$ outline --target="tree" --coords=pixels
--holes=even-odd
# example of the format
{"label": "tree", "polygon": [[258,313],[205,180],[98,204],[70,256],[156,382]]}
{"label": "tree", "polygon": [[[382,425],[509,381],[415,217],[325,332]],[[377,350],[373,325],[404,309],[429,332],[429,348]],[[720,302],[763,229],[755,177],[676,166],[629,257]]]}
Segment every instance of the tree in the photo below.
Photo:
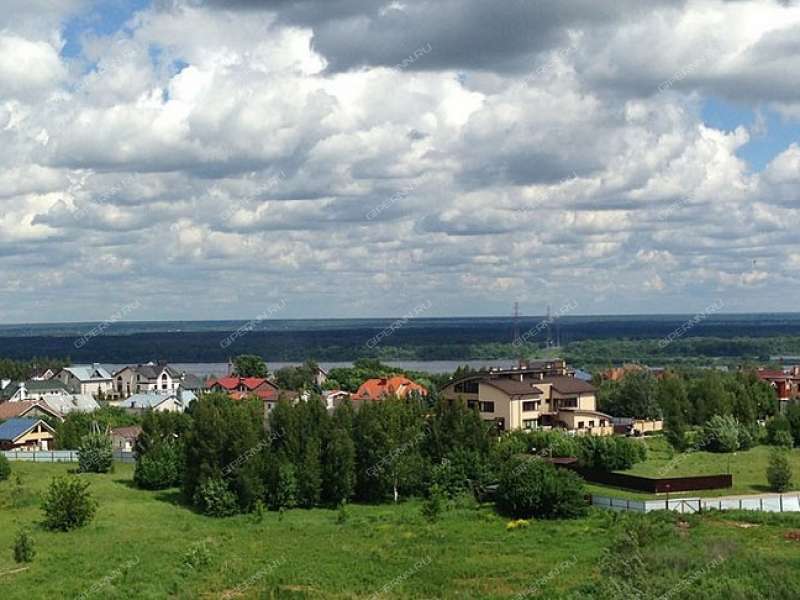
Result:
{"label": "tree", "polygon": [[779,414],[768,420],[766,425],[767,435],[767,443],[774,446],[792,447],[793,443],[790,420],[785,416]]}
{"label": "tree", "polygon": [[692,422],[697,425],[703,425],[715,415],[730,415],[732,411],[732,399],[730,393],[724,384],[723,375],[716,371],[709,370],[704,372],[701,376],[693,381],[689,389],[689,403],[693,407]]}
{"label": "tree", "polygon": [[237,376],[244,377],[268,378],[269,372],[266,363],[260,356],[254,355],[239,355],[233,359],[234,369]]}
{"label": "tree", "polygon": [[5,481],[10,477],[11,473],[11,467],[10,463],[4,454],[0,454],[0,481]]}
{"label": "tree", "polygon": [[661,411],[656,392],[656,379],[647,371],[628,373],[620,382],[605,382],[601,387],[598,393],[598,398],[600,409],[616,416],[649,419],[661,418]]}
{"label": "tree", "polygon": [[770,453],[769,464],[767,470],[767,479],[772,490],[776,492],[782,493],[791,488],[792,470],[785,450],[775,449]]}
{"label": "tree", "polygon": [[112,442],[108,433],[104,433],[97,429],[94,432],[90,433],[83,438],[78,449],[79,472],[106,473],[112,470],[113,464],[113,457]]}
{"label": "tree", "polygon": [[55,445],[61,449],[77,449],[80,445],[83,438],[94,430],[95,425],[103,430],[126,426],[139,425],[140,417],[128,413],[123,409],[115,407],[103,407],[91,413],[87,413],[75,411],[68,414],[61,423],[56,424]]}
{"label": "tree", "polygon": [[337,505],[350,500],[354,494],[356,475],[356,452],[353,440],[353,411],[349,400],[338,407],[334,411],[332,422],[323,452],[322,471],[323,484],[322,495],[325,502],[331,505]]}
{"label": "tree", "polygon": [[796,403],[791,403],[786,410],[786,417],[789,423],[789,428],[794,441],[794,446],[800,446],[800,404]]}
{"label": "tree", "polygon": [[707,451],[716,452],[728,453],[737,451],[740,446],[740,424],[731,416],[725,416],[715,415],[704,425],[703,432],[702,445]]}
{"label": "tree", "polygon": [[47,529],[67,531],[84,526],[94,517],[98,505],[89,492],[90,483],[74,476],[55,477],[51,483],[42,502],[42,508],[45,514],[44,525]]}
{"label": "tree", "polygon": [[311,360],[308,360],[300,366],[293,366],[285,367],[276,371],[275,376],[276,382],[281,389],[285,389],[299,391],[317,389],[316,380],[318,369],[317,363]]}
{"label": "tree", "polygon": [[581,478],[573,472],[565,469],[559,469],[541,459],[528,457],[515,457],[506,464],[501,475],[497,492],[497,508],[502,514],[515,518],[573,518],[584,514],[587,508],[584,498],[583,484]]}

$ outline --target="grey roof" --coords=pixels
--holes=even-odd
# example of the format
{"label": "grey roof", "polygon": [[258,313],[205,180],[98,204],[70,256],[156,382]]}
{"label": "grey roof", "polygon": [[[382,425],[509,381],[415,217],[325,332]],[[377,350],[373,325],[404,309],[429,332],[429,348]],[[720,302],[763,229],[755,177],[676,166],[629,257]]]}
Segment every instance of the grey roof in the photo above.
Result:
{"label": "grey roof", "polygon": [[67,414],[73,412],[93,412],[101,407],[91,394],[70,394],[70,395],[59,397],[51,397],[43,400],[47,405],[62,414]]}
{"label": "grey roof", "polygon": [[74,375],[79,381],[84,382],[110,380],[112,377],[110,373],[100,365],[73,365],[73,366],[62,369]]}
{"label": "grey roof", "polygon": [[40,422],[43,424],[52,432],[52,428],[41,419],[19,418],[12,418],[0,424],[0,441],[9,441],[13,442],[36,426]]}
{"label": "grey roof", "polygon": [[189,390],[181,392],[180,396],[176,394],[143,393],[135,394],[124,400],[115,404],[121,408],[140,409],[154,408],[170,398],[177,398],[179,397],[184,407],[196,400],[196,395]]}
{"label": "grey roof", "polygon": [[[37,393],[42,393],[50,391],[62,391],[66,393],[70,390],[60,381],[56,380],[29,380],[24,382],[25,387],[28,392]],[[0,398],[11,398],[21,387],[22,383],[12,383],[0,392]]]}
{"label": "grey roof", "polygon": [[202,378],[196,375],[189,373],[184,373],[182,378],[181,385],[185,390],[201,390],[204,386],[204,382]]}

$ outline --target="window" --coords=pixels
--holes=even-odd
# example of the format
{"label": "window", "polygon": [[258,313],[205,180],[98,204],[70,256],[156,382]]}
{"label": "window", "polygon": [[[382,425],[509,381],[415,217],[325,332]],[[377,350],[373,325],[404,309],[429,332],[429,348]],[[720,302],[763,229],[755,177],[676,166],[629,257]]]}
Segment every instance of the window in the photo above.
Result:
{"label": "window", "polygon": [[588,423],[589,428],[593,428],[595,425],[595,424],[594,420],[590,420]]}
{"label": "window", "polygon": [[526,419],[528,420],[523,420],[523,428],[527,430],[534,430],[538,428],[538,420],[534,419]]}
{"label": "window", "polygon": [[538,410],[540,402],[538,401],[524,401],[522,406],[522,410],[525,411],[534,411]]}
{"label": "window", "polygon": [[473,410],[478,407],[478,401],[474,400],[468,400],[467,403],[467,407],[472,410]]}
{"label": "window", "polygon": [[480,402],[479,404],[479,408],[480,412],[486,412],[493,413],[495,410],[495,403],[493,402]]}
{"label": "window", "polygon": [[579,421],[578,424],[578,429],[584,429],[584,421]]}
{"label": "window", "polygon": [[606,427],[606,421],[605,419],[601,419],[600,422],[600,427]]}
{"label": "window", "polygon": [[454,386],[455,393],[471,393],[475,394],[479,392],[478,391],[479,385],[477,381],[468,381],[466,382],[459,383]]}

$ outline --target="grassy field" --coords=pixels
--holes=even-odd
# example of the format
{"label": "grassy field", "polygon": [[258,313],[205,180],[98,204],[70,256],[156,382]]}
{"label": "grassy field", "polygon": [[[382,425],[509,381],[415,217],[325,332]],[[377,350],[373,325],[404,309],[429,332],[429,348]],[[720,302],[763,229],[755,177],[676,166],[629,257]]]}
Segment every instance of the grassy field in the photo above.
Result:
{"label": "grassy field", "polygon": [[[200,516],[177,503],[177,491],[149,492],[131,486],[132,467],[119,464],[110,475],[86,475],[100,504],[96,518],[88,527],[68,533],[52,533],[40,528],[39,497],[52,476],[68,472],[74,465],[11,463],[22,476],[30,495],[22,507],[10,506],[11,481],[0,483],[0,598],[7,600],[38,598],[412,598],[510,598],[538,583],[538,593],[529,597],[566,598],[580,591],[589,599],[602,577],[599,565],[620,516],[599,510],[575,521],[533,522],[525,529],[507,531],[506,520],[496,515],[490,506],[464,506],[450,510],[436,524],[422,520],[418,501],[378,506],[350,506],[345,523],[338,523],[336,510],[291,510],[282,515],[267,512],[260,521],[248,515],[218,520]],[[800,527],[800,517],[790,516],[745,527],[731,516],[712,515],[676,525],[648,551],[650,591],[667,592],[715,556],[724,555],[726,561],[714,569],[720,580],[698,581],[679,598],[791,598],[800,584],[800,542],[785,539],[787,531]],[[20,525],[31,528],[39,554],[24,570],[12,560],[13,538]],[[200,546],[208,549],[210,563],[194,567],[186,565],[187,557]]]}

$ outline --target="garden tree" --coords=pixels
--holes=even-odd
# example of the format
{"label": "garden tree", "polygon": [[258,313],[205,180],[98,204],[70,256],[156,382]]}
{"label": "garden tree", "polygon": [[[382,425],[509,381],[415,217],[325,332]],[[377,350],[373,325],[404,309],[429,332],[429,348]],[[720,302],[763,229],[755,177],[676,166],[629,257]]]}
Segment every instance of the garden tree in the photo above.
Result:
{"label": "garden tree", "polygon": [[794,445],[800,447],[800,404],[796,403],[792,403],[787,407],[785,415],[789,424],[789,429],[794,441]]}
{"label": "garden tree", "polygon": [[297,490],[298,502],[300,506],[308,508],[316,506],[320,503],[322,487],[321,451],[319,438],[315,437],[308,440],[303,449],[303,455],[299,469],[297,469],[298,480]]}
{"label": "garden tree", "polygon": [[269,372],[266,363],[260,356],[254,355],[239,355],[233,359],[234,373],[241,377],[249,377],[268,378]]}
{"label": "garden tree", "polygon": [[138,425],[140,421],[139,416],[130,414],[121,408],[105,406],[91,413],[77,412],[72,412],[66,415],[63,422],[56,424],[55,445],[61,449],[77,449],[85,436],[91,432],[95,422],[103,429],[109,429],[126,426]]}
{"label": "garden tree", "polygon": [[646,445],[639,441],[631,438],[611,436],[607,437],[595,436],[584,436],[578,439],[578,450],[577,457],[581,466],[587,468],[608,471],[623,470],[631,468],[635,464],[645,460],[647,452]]}
{"label": "garden tree", "polygon": [[79,472],[106,473],[112,470],[113,464],[113,457],[112,442],[110,436],[107,431],[101,431],[99,427],[95,424],[93,431],[83,437],[78,450]]}
{"label": "garden tree", "polygon": [[136,462],[133,480],[137,486],[146,489],[162,489],[180,485],[182,481],[184,453],[183,443],[185,435],[191,424],[191,417],[184,413],[179,413],[148,411],[142,419],[142,431],[135,443]]}
{"label": "garden tree", "polygon": [[661,412],[656,393],[656,379],[647,371],[628,373],[620,382],[605,382],[598,392],[599,409],[615,416],[649,419],[660,418]]}
{"label": "garden tree", "polygon": [[73,475],[54,478],[51,483],[42,501],[42,509],[46,515],[43,522],[46,529],[54,530],[67,531],[84,526],[94,517],[98,505],[89,491],[90,482]]}
{"label": "garden tree", "polygon": [[730,453],[739,449],[741,445],[741,426],[732,416],[728,415],[724,416],[718,415],[713,415],[703,427],[702,440],[702,447],[708,451],[715,452]]}
{"label": "garden tree", "polygon": [[667,418],[671,416],[678,416],[685,423],[690,412],[690,408],[687,388],[683,377],[676,374],[670,373],[656,382],[656,401],[663,415]]}
{"label": "garden tree", "polygon": [[318,364],[312,360],[308,360],[299,366],[291,366],[280,369],[275,372],[275,380],[279,388],[298,391],[317,389],[316,381],[316,377],[318,369]]}
{"label": "garden tree", "polygon": [[784,415],[779,414],[768,420],[766,426],[766,440],[768,444],[776,446],[786,446],[786,436],[792,439],[790,420]]}
{"label": "garden tree", "polygon": [[216,480],[213,485],[206,486],[202,489],[225,496],[217,482],[222,481],[226,489],[234,494],[239,510],[249,511],[263,495],[263,466],[264,456],[263,405],[257,400],[232,401],[226,394],[213,393],[204,395],[194,403],[191,425],[186,433],[184,446],[185,468],[183,487],[185,497],[199,507],[211,504],[196,494],[207,480]]}
{"label": "garden tree", "polygon": [[586,512],[582,479],[575,473],[565,469],[558,469],[552,465],[538,458],[518,456],[508,461],[501,472],[497,492],[497,508],[502,514],[515,518],[575,518]]}
{"label": "garden tree", "polygon": [[766,382],[759,379],[754,371],[739,374],[746,388],[750,402],[754,405],[757,418],[764,419],[778,413],[778,401],[774,389]]}
{"label": "garden tree", "polygon": [[381,501],[391,496],[396,502],[400,495],[409,495],[419,492],[426,477],[426,464],[421,453],[421,443],[425,436],[423,415],[420,404],[412,399],[406,400],[388,398],[380,402],[365,403],[356,414],[354,422],[354,435],[357,459],[357,497],[369,501]]}
{"label": "garden tree", "polygon": [[686,437],[686,425],[685,418],[681,412],[667,414],[664,421],[664,434],[667,441],[675,450],[682,451],[686,449],[688,445]]}
{"label": "garden tree", "polygon": [[356,453],[353,438],[353,410],[349,399],[336,408],[332,417],[331,426],[324,442],[322,468],[322,498],[327,504],[334,505],[349,501],[355,492],[356,468]]}
{"label": "garden tree", "polygon": [[788,457],[788,452],[780,449],[774,449],[770,455],[767,470],[767,479],[772,490],[779,493],[783,493],[791,488],[792,472],[791,466]]}
{"label": "garden tree", "polygon": [[689,404],[693,407],[691,422],[697,425],[704,425],[713,415],[730,415],[732,411],[732,400],[731,395],[725,385],[723,375],[715,370],[707,370],[702,375],[691,382],[689,388]]}

